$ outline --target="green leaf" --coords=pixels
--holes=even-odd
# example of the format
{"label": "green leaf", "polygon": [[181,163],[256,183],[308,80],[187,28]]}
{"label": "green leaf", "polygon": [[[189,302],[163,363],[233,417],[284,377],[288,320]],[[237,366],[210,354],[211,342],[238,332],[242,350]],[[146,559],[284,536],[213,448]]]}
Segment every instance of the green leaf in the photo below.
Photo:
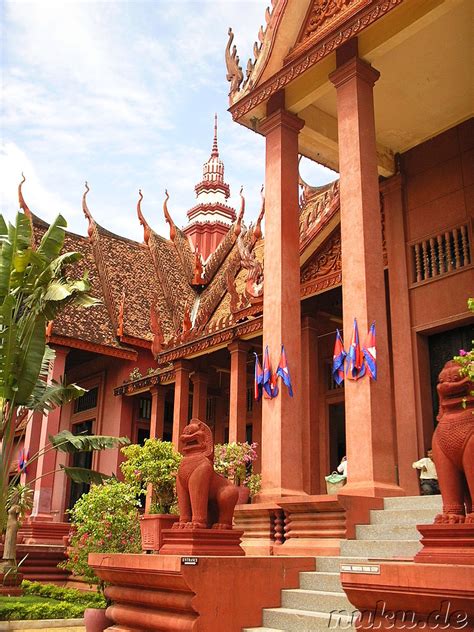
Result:
{"label": "green leaf", "polygon": [[60,467],[71,480],[77,483],[94,484],[101,484],[105,481],[115,477],[112,475],[107,475],[97,471],[86,469],[88,468],[72,467],[68,467],[61,465]]}
{"label": "green leaf", "polygon": [[44,255],[49,262],[50,262],[59,255],[64,243],[65,231],[67,224],[66,220],[60,215],[51,223],[51,224],[43,236],[37,250],[40,255]]}
{"label": "green leaf", "polygon": [[83,451],[94,451],[113,448],[124,445],[128,445],[130,441],[128,437],[118,437],[99,435],[73,435],[69,430],[64,430],[53,436],[49,435],[49,440],[54,448],[62,452],[73,453]]}

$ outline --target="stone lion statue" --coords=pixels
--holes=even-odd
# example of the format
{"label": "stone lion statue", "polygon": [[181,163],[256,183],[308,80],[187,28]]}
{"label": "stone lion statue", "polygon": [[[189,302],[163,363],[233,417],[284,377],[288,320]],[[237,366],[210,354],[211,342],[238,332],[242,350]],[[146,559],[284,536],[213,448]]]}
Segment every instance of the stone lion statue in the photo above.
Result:
{"label": "stone lion statue", "polygon": [[211,527],[215,529],[232,529],[232,522],[234,510],[238,499],[238,488],[223,476],[215,472],[213,467],[214,447],[211,429],[203,422],[198,419],[193,418],[185,428],[180,438],[181,446],[181,451],[184,457],[180,464],[177,475],[177,490],[180,519],[172,528],[197,529],[205,529]]}
{"label": "stone lion statue", "polygon": [[435,517],[435,523],[453,524],[466,522],[474,524],[474,514],[472,510],[472,500],[474,493],[474,397],[470,394],[474,389],[474,383],[459,373],[460,366],[455,361],[448,361],[440,373],[438,386],[439,404],[438,425],[433,436],[432,448],[443,502],[443,512]]}

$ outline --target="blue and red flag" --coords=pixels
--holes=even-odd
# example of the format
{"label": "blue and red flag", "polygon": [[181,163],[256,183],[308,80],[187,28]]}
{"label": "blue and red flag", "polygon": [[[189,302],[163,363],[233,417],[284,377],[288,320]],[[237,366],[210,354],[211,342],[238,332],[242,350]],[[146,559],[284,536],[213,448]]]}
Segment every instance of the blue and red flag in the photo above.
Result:
{"label": "blue and red flag", "polygon": [[278,386],[276,382],[276,376],[272,374],[269,357],[268,344],[265,349],[263,361],[263,383],[264,397],[268,399],[275,398],[278,394]]}
{"label": "blue and red flag", "polygon": [[375,321],[371,326],[368,333],[364,343],[362,347],[362,352],[364,356],[367,369],[369,376],[374,380],[378,379],[377,378],[376,351],[376,340]]}
{"label": "blue and red flag", "polygon": [[254,397],[256,401],[260,401],[262,396],[263,382],[263,371],[259,361],[257,353],[254,353],[255,357],[255,362],[254,385]]}
{"label": "blue and red flag", "polygon": [[346,374],[348,373],[349,379],[357,380],[361,378],[365,375],[365,368],[364,357],[360,347],[357,321],[354,317],[353,333],[350,347],[347,355],[348,359],[346,370]]}
{"label": "blue and red flag", "polygon": [[343,343],[341,335],[338,329],[336,331],[336,337],[333,355],[333,359],[332,374],[335,381],[338,385],[341,385],[344,379],[344,364],[347,353],[345,352]]}
{"label": "blue and red flag", "polygon": [[282,343],[281,350],[281,355],[279,363],[276,372],[276,376],[280,376],[287,387],[290,397],[293,397],[293,392],[289,370],[284,346]]}
{"label": "blue and red flag", "polygon": [[29,457],[29,452],[22,448],[22,449],[19,450],[18,462],[17,469],[19,473],[27,473],[27,464]]}

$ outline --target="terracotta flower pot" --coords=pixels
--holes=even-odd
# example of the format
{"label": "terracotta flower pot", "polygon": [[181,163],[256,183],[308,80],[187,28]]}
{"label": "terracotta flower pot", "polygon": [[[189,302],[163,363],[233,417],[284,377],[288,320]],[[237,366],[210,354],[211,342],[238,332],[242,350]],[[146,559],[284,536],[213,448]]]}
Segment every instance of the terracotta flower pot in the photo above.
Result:
{"label": "terracotta flower pot", "polygon": [[162,531],[165,529],[170,529],[175,522],[179,520],[179,516],[168,514],[145,514],[140,517],[140,525],[142,544],[142,550],[157,551],[161,548],[162,542]]}
{"label": "terracotta flower pot", "polygon": [[84,617],[86,632],[102,632],[112,625],[112,623],[106,616],[106,608],[87,608],[84,613]]}
{"label": "terracotta flower pot", "polygon": [[239,485],[238,488],[239,492],[239,496],[237,504],[248,504],[250,495],[250,489],[243,485]]}

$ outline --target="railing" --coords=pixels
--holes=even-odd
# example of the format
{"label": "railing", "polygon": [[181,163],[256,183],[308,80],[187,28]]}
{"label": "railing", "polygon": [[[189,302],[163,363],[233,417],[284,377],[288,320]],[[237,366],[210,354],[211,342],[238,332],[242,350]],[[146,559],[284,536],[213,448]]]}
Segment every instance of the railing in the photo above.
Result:
{"label": "railing", "polygon": [[468,229],[467,225],[462,225],[434,236],[417,243],[411,246],[414,264],[413,269],[413,282],[417,283],[443,275],[467,266],[471,263],[471,254]]}

